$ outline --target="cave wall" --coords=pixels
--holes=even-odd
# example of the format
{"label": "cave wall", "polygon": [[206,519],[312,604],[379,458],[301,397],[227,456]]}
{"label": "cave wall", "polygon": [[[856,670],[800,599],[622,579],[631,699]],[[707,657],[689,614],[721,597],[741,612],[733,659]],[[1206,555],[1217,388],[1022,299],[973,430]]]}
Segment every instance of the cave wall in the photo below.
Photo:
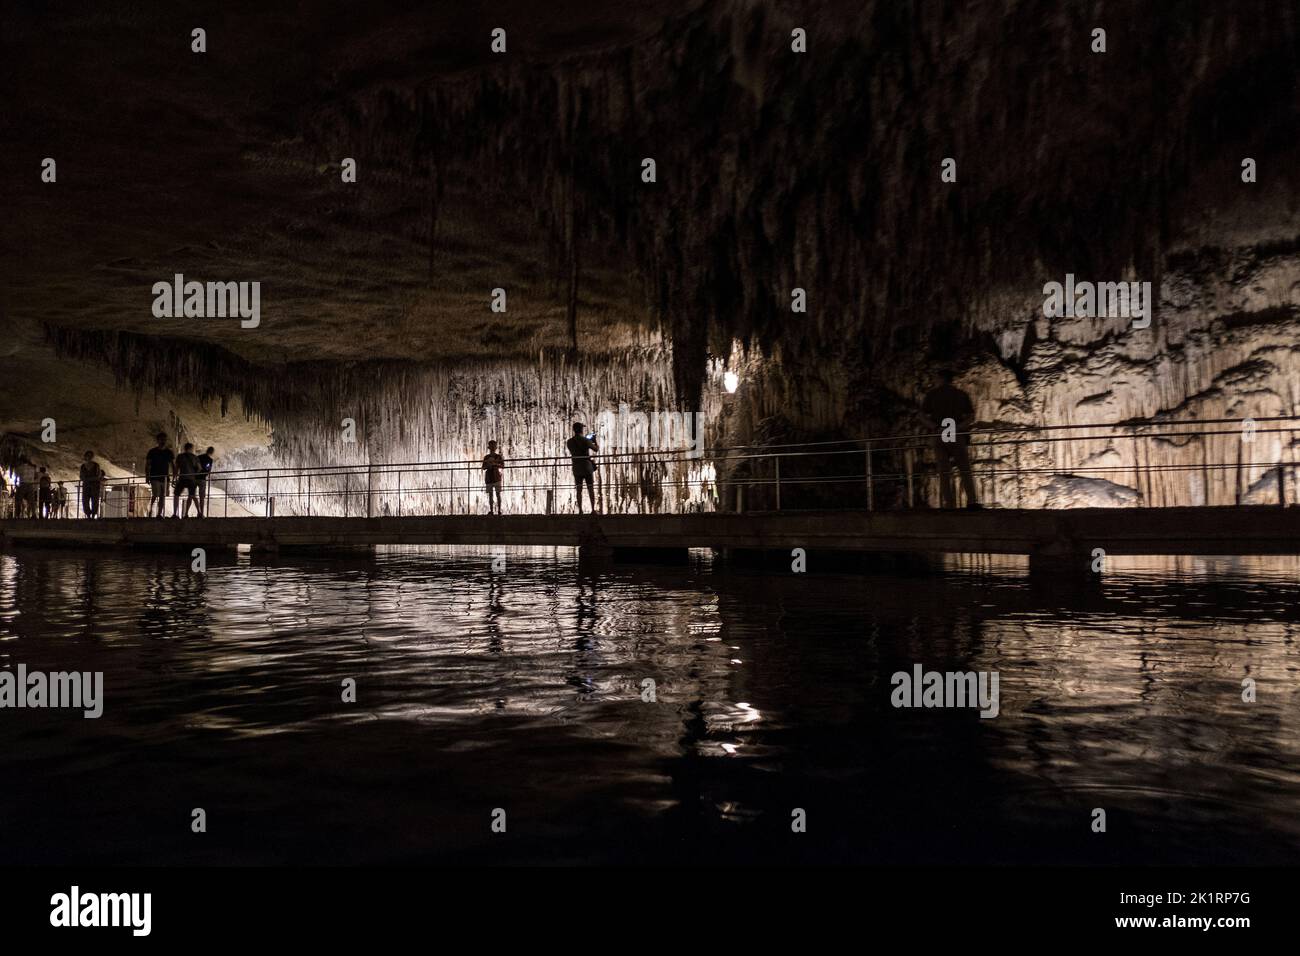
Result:
{"label": "cave wall", "polygon": [[[1300,53],[1300,13],[1265,2],[1154,4],[1107,0],[1085,5],[1016,0],[771,6],[746,0],[716,0],[623,48],[541,64],[520,60],[420,84],[361,83],[305,116],[309,139],[327,156],[361,141],[371,160],[445,189],[509,195],[531,204],[552,238],[558,269],[580,248],[616,241],[637,265],[650,304],[672,334],[679,392],[688,403],[711,355],[726,354],[733,339],[811,367],[855,341],[868,358],[899,331],[954,322],[969,330],[1003,320],[1000,303],[1067,271],[1117,279],[1134,273],[1160,287],[1167,255],[1208,210],[1244,207],[1259,213],[1248,241],[1291,237],[1299,174],[1287,128],[1298,118],[1294,84]],[[1238,177],[1241,157],[1252,156],[1266,173],[1248,190]],[[790,314],[790,289],[805,288],[812,306],[804,316]],[[791,52],[790,30],[808,27],[810,53]],[[637,176],[644,156],[656,159],[659,181],[647,185]],[[1089,50],[1096,26],[1108,27],[1108,52]],[[941,161],[957,161],[957,182],[940,182]]]}
{"label": "cave wall", "polygon": [[[55,481],[76,481],[83,452],[91,450],[111,479],[138,473],[158,431],[167,432],[178,450],[185,441],[216,445],[229,455],[265,449],[272,438],[269,425],[246,414],[238,395],[230,394],[224,403],[206,401],[195,384],[204,378],[178,378],[168,387],[141,389],[127,388],[102,353],[74,357],[55,348],[38,325],[10,321],[0,343],[0,468],[11,469],[21,454],[48,468]],[[45,420],[54,420],[54,441],[43,442]]]}
{"label": "cave wall", "polygon": [[[456,363],[403,362],[256,364],[203,343],[118,333],[49,328],[49,342],[63,361],[104,363],[113,372],[118,390],[159,401],[188,391],[211,415],[243,417],[268,430],[266,443],[217,448],[218,490],[255,514],[265,511],[268,471],[277,513],[459,513],[484,509],[479,465],[489,440],[496,440],[507,459],[505,498],[509,511],[569,508],[574,488],[564,446],[574,421],[589,425],[602,447],[597,489],[608,512],[716,508],[716,472],[710,459],[687,453],[717,444],[724,397],[720,365],[710,377],[698,408],[683,416],[675,396],[670,348],[655,335],[618,355],[574,358],[563,351],[543,352],[531,360],[466,360]],[[639,452],[665,449],[657,494],[646,487],[649,462],[633,457]],[[334,475],[316,474],[310,483],[286,473],[329,465],[347,469]],[[178,432],[176,440],[210,441],[200,427]]]}
{"label": "cave wall", "polygon": [[[1182,249],[1164,265],[1158,314],[1148,329],[1135,329],[1131,318],[1044,317],[1042,294],[1005,301],[1002,314],[986,317],[986,328],[949,337],[927,332],[878,352],[878,362],[854,374],[841,362],[798,364],[779,357],[765,365],[742,395],[745,411],[728,416],[733,436],[743,433],[763,442],[871,437],[883,448],[914,447],[913,452],[877,453],[878,504],[903,506],[909,470],[915,502],[938,506],[929,440],[887,441],[894,436],[929,436],[935,429],[920,413],[920,403],[944,366],[957,372],[957,385],[969,393],[986,434],[976,439],[976,470],[983,502],[1004,507],[1167,506],[1294,502],[1300,492],[1298,423],[1270,423],[1268,417],[1300,415],[1300,241],[1231,248]],[[864,474],[862,463],[829,462],[820,474]],[[1064,433],[1024,431],[1021,426],[1097,426]],[[853,501],[866,498],[860,483],[846,492]],[[1110,427],[1131,422],[1156,423],[1148,428]],[[1172,422],[1214,422],[1173,428]],[[1166,437],[1129,438],[1158,432]]]}
{"label": "cave wall", "polygon": [[[1300,11],[1274,3],[1003,0],[768,4],[751,0],[705,0],[612,41],[448,65],[425,56],[416,39],[395,59],[381,29],[328,56],[328,74],[304,70],[282,102],[261,101],[254,117],[225,102],[219,218],[159,242],[158,223],[132,220],[126,257],[112,259],[109,222],[90,274],[110,273],[121,298],[86,294],[79,280],[26,285],[51,249],[8,238],[5,322],[53,302],[49,340],[65,361],[109,366],[123,389],[189,421],[253,421],[265,440],[231,444],[227,458],[245,466],[477,456],[488,436],[478,417],[500,405],[509,455],[554,454],[548,435],[556,422],[620,405],[709,411],[711,444],[761,444],[920,432],[914,406],[941,364],[956,364],[985,421],[1053,425],[1157,416],[1244,417],[1290,406],[1300,175],[1294,139]],[[181,262],[282,266],[289,303],[256,334],[156,326],[145,310],[147,280]],[[1264,473],[1183,488],[1186,476],[1091,485],[1057,478],[1091,466],[1126,470],[1140,461],[1130,446],[1060,445],[1034,459],[1047,483],[987,489],[997,503],[1218,502],[1268,494]],[[1112,322],[1043,319],[1041,286],[1070,272],[1092,280],[1150,280],[1161,294],[1151,330],[1134,331]],[[1231,461],[1240,448],[1225,435],[1203,448],[1153,444],[1141,462]],[[500,262],[527,293],[509,320],[488,314],[482,297]],[[339,196],[338,157],[357,156],[368,184]],[[364,435],[361,449],[337,446],[335,434],[347,408]],[[719,398],[715,380],[723,365],[742,373],[737,395]],[[268,200],[295,181],[311,184],[285,211]],[[28,436],[38,402],[9,417]],[[64,240],[86,224],[61,219],[49,234]],[[793,28],[807,28],[809,53],[790,50]],[[807,291],[808,312],[791,312],[791,289]],[[1106,53],[1089,49],[1096,26],[1108,30]],[[1244,156],[1258,162],[1258,181],[1242,182]],[[643,158],[656,159],[657,182],[641,181]],[[211,154],[188,152],[189,169],[209,168]],[[940,180],[941,161],[956,159],[956,182]],[[211,139],[202,128],[184,139],[188,150]],[[95,300],[79,310],[50,293]],[[196,86],[194,104],[210,104],[213,92]],[[1268,435],[1257,458],[1278,458]]]}

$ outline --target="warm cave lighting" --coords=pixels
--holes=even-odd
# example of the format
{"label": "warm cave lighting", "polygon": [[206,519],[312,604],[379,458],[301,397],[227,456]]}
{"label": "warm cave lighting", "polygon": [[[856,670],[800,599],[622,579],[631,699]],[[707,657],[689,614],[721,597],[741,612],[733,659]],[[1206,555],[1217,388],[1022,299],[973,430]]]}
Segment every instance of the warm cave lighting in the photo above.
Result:
{"label": "warm cave lighting", "polygon": [[[437,875],[501,870],[498,893],[454,900],[466,917],[559,909],[580,885],[606,924],[632,870],[735,871],[752,915],[820,905],[848,867],[874,874],[871,910],[959,947],[975,925],[1012,923],[1029,938],[1160,928],[1300,937],[1289,908],[1300,863],[1300,135],[1300,0],[567,0],[230,2],[155,0],[91,4],[0,0],[0,264],[0,930],[11,946],[58,928],[104,929],[87,940],[156,936],[181,953],[263,925],[272,951],[426,928],[415,895]],[[718,924],[729,940],[766,924],[752,917]],[[852,913],[820,906],[818,925],[848,927]],[[520,868],[566,870],[513,887]]]}

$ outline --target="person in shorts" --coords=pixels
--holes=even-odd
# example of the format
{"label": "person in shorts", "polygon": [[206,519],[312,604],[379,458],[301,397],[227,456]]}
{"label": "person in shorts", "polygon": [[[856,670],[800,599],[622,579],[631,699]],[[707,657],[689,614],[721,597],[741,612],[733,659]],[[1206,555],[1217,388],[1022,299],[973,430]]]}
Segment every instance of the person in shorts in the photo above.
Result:
{"label": "person in shorts", "polygon": [[179,502],[182,494],[187,494],[184,510],[184,517],[188,518],[191,505],[196,505],[199,518],[203,516],[203,509],[198,497],[198,486],[202,469],[199,458],[194,453],[193,443],[185,443],[182,453],[175,458],[176,478],[173,505],[173,518],[179,517]]}
{"label": "person in shorts", "polygon": [[208,446],[204,453],[198,456],[200,471],[198,478],[198,505],[199,517],[203,516],[207,509],[208,491],[208,479],[215,462],[213,446]]}
{"label": "person in shorts", "polygon": [[494,440],[488,442],[488,454],[484,456],[481,466],[483,471],[489,506],[489,514],[493,514],[493,502],[495,497],[495,513],[501,514],[501,491],[504,465],[504,457],[497,451],[498,443]]}
{"label": "person in shorts", "polygon": [[573,435],[566,443],[571,459],[575,485],[578,513],[582,515],[582,490],[585,483],[593,514],[597,511],[594,495],[594,484],[595,464],[591,457],[590,452],[598,449],[594,434],[585,434],[585,424],[573,423]]}
{"label": "person in shorts", "polygon": [[81,501],[83,513],[87,518],[98,518],[100,496],[104,474],[102,469],[95,460],[93,451],[86,451],[83,456],[83,462],[80,467],[79,474],[81,486]]}
{"label": "person in shorts", "polygon": [[147,516],[154,517],[154,504],[157,503],[157,517],[164,518],[168,483],[174,469],[175,455],[167,446],[167,437],[165,433],[158,433],[156,437],[156,447],[147,452],[145,476],[150,488],[151,496]]}
{"label": "person in shorts", "polygon": [[38,495],[39,504],[38,517],[48,519],[54,516],[54,491],[51,477],[46,468],[42,466],[39,470],[38,485],[39,490]]}
{"label": "person in shorts", "polygon": [[22,518],[25,512],[27,517],[34,519],[37,515],[39,476],[35,465],[25,455],[20,458],[17,469],[18,483],[15,493],[16,517]]}

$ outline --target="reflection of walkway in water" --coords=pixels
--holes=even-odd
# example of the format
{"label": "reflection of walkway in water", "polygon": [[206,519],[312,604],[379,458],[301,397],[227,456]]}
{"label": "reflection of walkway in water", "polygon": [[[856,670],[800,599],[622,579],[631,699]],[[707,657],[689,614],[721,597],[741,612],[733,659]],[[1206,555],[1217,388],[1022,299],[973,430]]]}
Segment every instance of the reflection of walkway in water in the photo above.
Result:
{"label": "reflection of walkway in water", "polygon": [[1098,556],[1157,555],[1300,555],[1300,509],[1253,506],[1236,508],[1094,509],[1003,509],[980,512],[936,511],[865,512],[703,513],[680,515],[522,516],[457,516],[386,518],[299,518],[126,521],[0,521],[0,537],[15,542],[73,542],[114,547],[124,545],[220,548],[248,544],[262,551],[296,547],[437,544],[577,547],[596,554],[649,548],[792,549],[928,554],[1028,554],[1032,565],[1089,568]]}
{"label": "reflection of walkway in water", "polygon": [[[1121,569],[1091,592],[1034,587],[1015,573],[921,576],[760,573],[716,566],[580,566],[569,553],[506,551],[505,571],[493,570],[491,549],[391,550],[371,556],[214,556],[201,589],[173,574],[188,554],[109,554],[96,558],[94,582],[85,577],[85,554],[23,550],[0,556],[0,646],[8,660],[105,673],[106,710],[88,747],[84,727],[38,714],[0,724],[0,770],[39,772],[43,787],[0,790],[0,815],[32,821],[40,840],[5,844],[15,858],[106,859],[126,846],[141,860],[192,860],[188,831],[169,825],[176,800],[200,792],[226,823],[200,851],[228,861],[484,859],[507,852],[520,860],[1069,862],[1205,860],[1210,832],[1216,860],[1272,863],[1300,851],[1300,721],[1285,676],[1294,669],[1300,614],[1294,562],[1242,562],[1238,578]],[[917,663],[939,670],[996,670],[1001,676],[1001,715],[990,721],[965,712],[892,709],[889,675]],[[483,807],[509,807],[512,843],[492,845]],[[1113,826],[1103,847],[1086,826],[1091,807],[1107,806]],[[794,808],[807,811],[809,831],[796,837],[789,829]],[[1241,702],[1241,679],[1260,680],[1257,703]],[[356,703],[340,701],[342,679],[356,679]],[[645,678],[656,681],[656,702],[642,699]],[[75,820],[66,832],[42,823]]]}

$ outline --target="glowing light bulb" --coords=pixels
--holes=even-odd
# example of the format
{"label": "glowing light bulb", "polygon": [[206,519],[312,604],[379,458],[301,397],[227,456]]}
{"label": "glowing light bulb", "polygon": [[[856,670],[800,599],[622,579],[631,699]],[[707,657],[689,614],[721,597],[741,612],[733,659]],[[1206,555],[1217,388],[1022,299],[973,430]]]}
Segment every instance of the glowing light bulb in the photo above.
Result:
{"label": "glowing light bulb", "polygon": [[738,375],[735,372],[729,371],[724,372],[724,387],[728,393],[735,393],[738,387],[739,381]]}

